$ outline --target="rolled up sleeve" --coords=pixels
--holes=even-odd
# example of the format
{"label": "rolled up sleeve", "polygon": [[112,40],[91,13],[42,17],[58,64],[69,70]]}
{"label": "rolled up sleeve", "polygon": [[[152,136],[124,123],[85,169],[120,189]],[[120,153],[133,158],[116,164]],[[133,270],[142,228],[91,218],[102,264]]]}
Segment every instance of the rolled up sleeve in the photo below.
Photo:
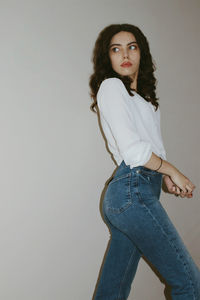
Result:
{"label": "rolled up sleeve", "polygon": [[116,144],[118,150],[126,165],[131,165],[134,167],[146,164],[150,158],[152,153],[151,144],[148,142],[142,140],[138,134],[136,125],[133,117],[130,111],[130,100],[126,94],[127,92],[122,81],[117,78],[109,78],[102,82],[97,94],[97,104],[100,112],[100,116],[104,118],[110,129]]}

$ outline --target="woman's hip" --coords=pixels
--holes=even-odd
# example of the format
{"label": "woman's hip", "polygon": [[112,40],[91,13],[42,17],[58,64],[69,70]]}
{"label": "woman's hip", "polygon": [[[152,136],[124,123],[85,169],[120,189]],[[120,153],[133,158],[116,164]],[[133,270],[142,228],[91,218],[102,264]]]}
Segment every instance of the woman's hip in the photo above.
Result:
{"label": "woman's hip", "polygon": [[156,201],[158,201],[160,197],[162,181],[162,174],[155,171],[153,171],[142,166],[135,167],[131,169],[130,166],[125,165],[124,161],[122,161],[111,181],[108,183],[103,202],[103,209],[105,213],[110,215],[117,216],[123,213],[132,206],[141,206],[142,204],[151,205]]}

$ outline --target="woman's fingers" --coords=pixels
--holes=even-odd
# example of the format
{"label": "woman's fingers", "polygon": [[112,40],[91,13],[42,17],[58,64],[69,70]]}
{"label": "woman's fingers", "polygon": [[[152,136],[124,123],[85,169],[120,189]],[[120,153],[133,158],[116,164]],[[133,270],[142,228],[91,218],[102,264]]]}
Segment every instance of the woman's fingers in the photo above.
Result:
{"label": "woman's fingers", "polygon": [[186,184],[186,189],[187,189],[189,193],[191,193],[195,187],[193,184]]}
{"label": "woman's fingers", "polygon": [[187,194],[187,198],[189,198],[193,197],[193,194],[191,193],[189,194]]}
{"label": "woman's fingers", "polygon": [[175,190],[174,193],[176,196],[180,196],[182,198],[187,197],[188,198],[192,198],[193,197],[192,190],[190,193],[189,191],[187,192],[182,191],[184,190],[180,190],[180,188],[176,186],[177,187],[173,186],[174,190]]}
{"label": "woman's fingers", "polygon": [[173,193],[176,192],[176,187],[177,186],[173,185],[172,190]]}
{"label": "woman's fingers", "polygon": [[196,186],[194,184],[190,183],[186,184],[184,188],[181,189],[182,193],[187,194],[191,194]]}
{"label": "woman's fingers", "polygon": [[180,194],[180,189],[177,185],[176,188],[176,194],[180,195],[178,194]]}
{"label": "woman's fingers", "polygon": [[180,195],[183,199],[186,195],[187,194],[183,192],[183,191],[181,191]]}
{"label": "woman's fingers", "polygon": [[187,197],[188,198],[192,198],[193,197],[193,193],[192,192],[188,193],[190,192],[186,193],[182,190],[181,189],[180,196],[182,198]]}

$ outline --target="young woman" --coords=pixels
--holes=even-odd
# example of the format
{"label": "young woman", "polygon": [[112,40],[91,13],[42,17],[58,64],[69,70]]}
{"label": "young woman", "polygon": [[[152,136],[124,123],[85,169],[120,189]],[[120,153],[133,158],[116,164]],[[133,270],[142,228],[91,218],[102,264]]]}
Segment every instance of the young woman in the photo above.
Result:
{"label": "young woman", "polygon": [[138,27],[128,24],[114,24],[102,29],[95,44],[93,55],[94,71],[90,78],[91,95],[94,100],[91,106],[92,110],[99,112],[101,124],[110,151],[118,166],[116,172],[109,183],[103,201],[102,212],[111,233],[111,239],[108,251],[104,261],[94,297],[95,300],[126,300],[130,292],[132,282],[136,273],[138,263],[142,255],[153,264],[171,287],[171,295],[173,300],[200,300],[200,271],[193,260],[177,231],[159,200],[163,180],[169,192],[182,197],[191,198],[195,185],[173,165],[166,160],[166,154],[162,139],[160,125],[160,112],[158,100],[155,91],[156,80],[153,73],[155,69],[150,52],[147,39]]}

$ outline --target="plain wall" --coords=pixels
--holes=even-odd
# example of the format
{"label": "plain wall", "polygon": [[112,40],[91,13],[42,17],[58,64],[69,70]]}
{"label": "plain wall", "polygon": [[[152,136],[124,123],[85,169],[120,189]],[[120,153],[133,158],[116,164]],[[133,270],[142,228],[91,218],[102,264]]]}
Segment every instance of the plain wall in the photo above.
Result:
{"label": "plain wall", "polygon": [[[189,177],[196,186],[193,198],[180,198],[162,192],[160,200],[183,239],[196,263],[200,266],[200,221],[199,182],[200,184],[199,159],[200,148],[199,141],[199,84],[200,62],[199,58],[200,4],[199,0],[150,0],[127,0],[123,1],[109,0],[63,1],[32,0],[14,1],[0,1],[0,29],[1,35],[0,57],[1,61],[0,76],[0,199],[0,232],[1,236],[0,267],[0,298],[6,300],[86,300],[91,299],[109,238],[109,232],[101,217],[99,205],[105,183],[116,167],[107,151],[98,125],[97,116],[89,108],[91,102],[88,83],[93,68],[91,60],[93,47],[100,30],[112,23],[130,23],[140,27],[149,41],[151,52],[156,64],[157,94],[160,99],[161,119],[161,127],[168,160]],[[141,258],[129,299],[136,300],[164,300],[164,285],[146,262]]]}

